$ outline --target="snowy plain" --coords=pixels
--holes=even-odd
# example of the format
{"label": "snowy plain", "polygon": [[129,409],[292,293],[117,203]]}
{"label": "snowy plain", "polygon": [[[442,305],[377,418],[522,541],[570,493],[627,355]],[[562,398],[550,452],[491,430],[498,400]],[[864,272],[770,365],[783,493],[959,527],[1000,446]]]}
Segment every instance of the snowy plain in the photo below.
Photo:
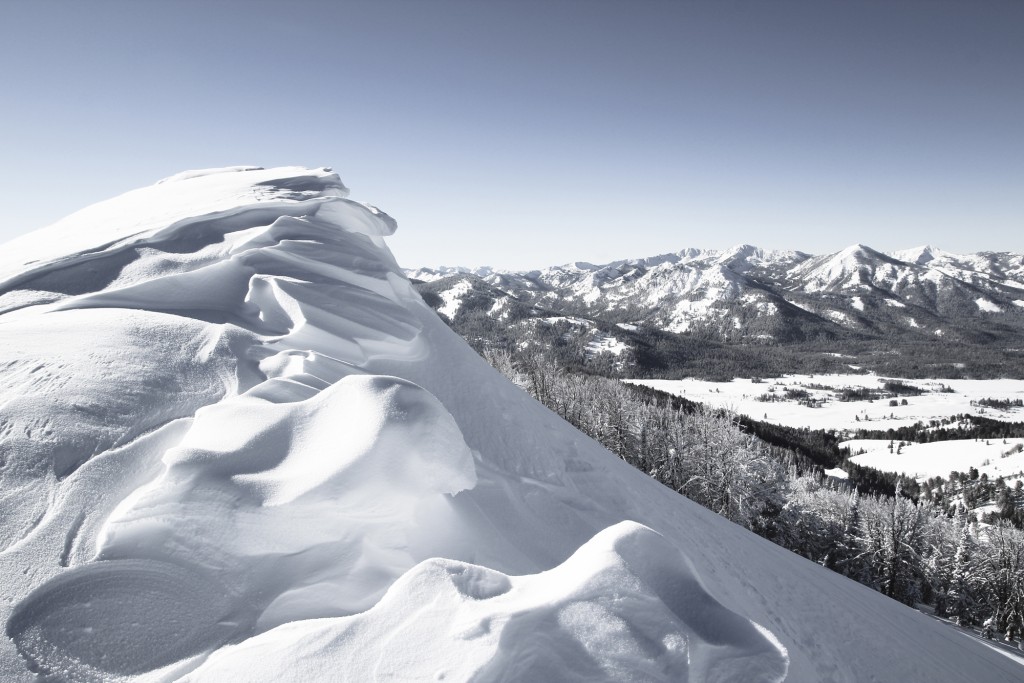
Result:
{"label": "snowy plain", "polygon": [[907,443],[901,446],[897,439],[891,452],[889,448],[890,440],[857,439],[841,442],[840,446],[849,448],[854,463],[884,471],[900,473],[921,480],[940,476],[947,480],[951,471],[966,473],[973,467],[993,481],[1001,476],[1012,487],[1018,479],[1024,479],[1024,454],[1019,449],[1024,442],[1021,438],[1003,439],[978,439],[954,440],[926,443]]}
{"label": "snowy plain", "polygon": [[331,169],[236,167],[184,174],[92,207],[4,247],[0,260],[0,615],[7,637],[0,642],[0,680],[11,681],[439,680],[474,681],[1020,681],[1024,666],[872,591],[785,551],[666,489],[574,430],[491,369],[421,301],[384,244],[397,224],[374,207],[352,201]]}
{"label": "snowy plain", "polygon": [[[671,380],[630,379],[625,381],[646,386],[694,401],[732,410],[738,414],[776,424],[800,428],[846,430],[864,429],[883,430],[965,414],[979,415],[1007,421],[1024,421],[1024,407],[996,409],[976,404],[980,399],[1016,400],[1024,398],[1024,380],[1004,379],[981,380],[943,379],[912,380],[888,378],[872,374],[844,374],[794,375],[756,381],[745,377],[726,382],[715,382],[695,379]],[[886,381],[896,381],[919,388],[925,393],[915,396],[906,396],[907,405],[890,406],[889,399],[842,401],[835,399],[844,387],[882,390]],[[812,408],[795,400],[763,401],[757,399],[766,395],[781,398],[787,389],[805,391],[820,403]]]}
{"label": "snowy plain", "polygon": [[[985,398],[1012,402],[1024,398],[1024,380],[1004,379],[982,380],[943,379],[912,380],[881,377],[873,374],[822,375],[791,375],[758,381],[740,378],[727,382],[714,382],[696,379],[674,380],[625,380],[716,407],[725,408],[754,419],[792,427],[851,432],[856,429],[887,430],[968,414],[1008,421],[1024,421],[1024,407],[994,408],[978,403]],[[840,443],[840,447],[850,447],[853,463],[924,480],[936,476],[948,477],[951,471],[967,472],[973,466],[993,480],[1001,476],[1011,485],[1024,477],[1024,456],[1013,448],[1023,439],[958,440],[908,445],[889,451],[890,440],[849,439]],[[893,381],[914,387],[924,392],[919,395],[897,399],[897,406],[890,405],[891,398],[843,401],[836,399],[843,389],[867,389],[884,391],[884,383]],[[814,400],[814,405],[794,399],[763,401],[761,397],[783,398],[787,390],[805,393]],[[841,471],[829,471],[835,476],[844,477]]]}

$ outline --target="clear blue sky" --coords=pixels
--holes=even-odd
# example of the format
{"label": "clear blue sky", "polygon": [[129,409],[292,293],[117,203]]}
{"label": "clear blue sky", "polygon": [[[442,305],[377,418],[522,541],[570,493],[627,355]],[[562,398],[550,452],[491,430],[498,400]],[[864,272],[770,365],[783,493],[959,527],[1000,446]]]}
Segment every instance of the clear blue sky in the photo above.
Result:
{"label": "clear blue sky", "polygon": [[581,259],[598,262],[698,247],[723,248],[739,243],[825,253],[859,241],[884,251],[930,243],[950,251],[1024,250],[1024,1],[674,2],[386,0],[371,2],[0,0],[0,177],[4,206],[0,239],[41,227],[79,208],[188,168],[242,164],[334,166],[358,200],[377,204],[401,223],[391,245],[402,265],[483,265],[526,269]]}

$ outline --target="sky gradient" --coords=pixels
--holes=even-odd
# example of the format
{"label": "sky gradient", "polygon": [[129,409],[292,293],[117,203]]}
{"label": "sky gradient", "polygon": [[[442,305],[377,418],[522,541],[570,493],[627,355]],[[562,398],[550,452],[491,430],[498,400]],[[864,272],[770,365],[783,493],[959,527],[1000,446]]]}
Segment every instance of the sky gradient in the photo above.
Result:
{"label": "sky gradient", "polygon": [[400,221],[391,247],[402,265],[482,265],[529,269],[576,260],[600,262],[694,248],[724,248],[740,243],[826,254],[858,241],[884,251],[929,243],[953,252],[1024,251],[1024,1],[678,2],[384,0],[375,2],[0,1],[0,150],[0,184],[6,209],[1,240],[44,226],[84,206],[186,169],[240,164],[333,166],[359,200],[376,204]]}

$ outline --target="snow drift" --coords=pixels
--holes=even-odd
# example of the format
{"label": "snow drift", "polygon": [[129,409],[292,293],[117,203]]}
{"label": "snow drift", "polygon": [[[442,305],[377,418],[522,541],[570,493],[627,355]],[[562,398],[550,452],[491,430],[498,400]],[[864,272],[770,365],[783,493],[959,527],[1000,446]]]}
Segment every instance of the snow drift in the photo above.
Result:
{"label": "snow drift", "polygon": [[697,507],[623,464],[504,381],[448,330],[412,289],[383,243],[396,223],[375,208],[349,200],[343,183],[328,169],[231,167],[183,174],[92,207],[8,245],[0,258],[0,571],[6,639],[0,651],[0,678],[64,680],[511,680],[780,681],[810,681],[1019,680],[1020,666],[901,606],[782,550]]}

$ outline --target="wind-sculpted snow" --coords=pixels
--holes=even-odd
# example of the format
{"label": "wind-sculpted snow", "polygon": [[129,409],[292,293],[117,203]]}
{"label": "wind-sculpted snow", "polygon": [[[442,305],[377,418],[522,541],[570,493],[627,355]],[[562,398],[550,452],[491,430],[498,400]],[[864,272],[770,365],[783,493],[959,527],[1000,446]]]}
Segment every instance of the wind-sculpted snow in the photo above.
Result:
{"label": "wind-sculpted snow", "polygon": [[97,539],[97,559],[153,559],[184,565],[199,563],[228,581],[247,603],[265,602],[260,623],[275,623],[329,614],[348,614],[369,608],[392,580],[415,563],[408,549],[422,546],[437,549],[444,547],[451,513],[447,495],[475,486],[476,478],[471,454],[451,416],[428,392],[409,382],[392,377],[352,375],[303,401],[274,404],[264,398],[236,397],[199,411],[180,445],[165,453],[163,474],[128,498],[110,517]]}
{"label": "wind-sculpted snow", "polygon": [[452,513],[445,497],[476,484],[472,457],[451,417],[430,394],[403,379],[352,375],[305,401],[276,404],[242,395],[200,410],[180,444],[165,453],[163,474],[130,495],[100,529],[95,560],[44,584],[18,607],[7,630],[34,670],[83,680],[108,674],[137,674],[210,649],[242,634],[296,620],[358,612],[371,607],[391,582],[412,566],[420,548],[443,549]]}
{"label": "wind-sculpted snow", "polygon": [[[514,680],[592,683],[600,681],[739,681],[765,683],[784,679],[787,660],[775,641],[748,621],[726,609],[708,594],[686,559],[655,532],[634,523],[622,523],[600,533],[559,566],[541,574],[513,577],[480,566],[448,560],[430,559],[403,575],[373,609],[352,617],[290,623],[217,653],[185,681],[225,681],[242,666],[252,667],[251,681],[275,682],[294,676],[297,665],[303,680],[371,681],[378,680],[470,680],[480,683]],[[424,655],[439,650],[439,656]]]}
{"label": "wind-sculpted snow", "polygon": [[[197,409],[261,381],[260,361],[271,367],[278,348],[294,351],[293,336],[308,355],[326,346],[347,352],[333,364],[343,366],[384,355],[415,356],[418,324],[397,301],[408,286],[379,256],[379,236],[394,230],[393,220],[336,195],[342,183],[329,174],[298,176],[256,171],[257,176],[239,187],[239,173],[230,173],[234,195],[256,182],[255,200],[229,208],[208,190],[200,196],[218,208],[216,216],[188,217],[191,205],[160,201],[153,189],[129,194],[128,208],[111,201],[82,212],[104,229],[102,246],[59,257],[10,278],[0,293],[0,302],[13,302],[0,320],[0,332],[5,336],[5,371],[1,380],[8,401],[1,426],[0,503],[6,522],[0,532],[0,548],[12,544],[43,517],[60,490],[57,483],[89,459],[176,418],[190,417]],[[93,224],[76,215],[54,226],[53,242],[76,226],[76,242],[85,243]],[[307,202],[295,200],[295,181],[321,177],[320,191],[302,190]],[[128,214],[140,192],[152,216]],[[45,231],[25,240],[39,248],[54,248]],[[225,175],[211,175],[178,182],[184,186],[219,180]],[[313,306],[297,304],[306,289]],[[285,200],[268,192],[276,181]],[[9,262],[24,252],[7,250]],[[157,217],[171,221],[173,227],[161,227]],[[356,229],[338,230],[338,220]],[[326,211],[330,220],[316,217]]]}
{"label": "wind-sculpted snow", "polygon": [[43,521],[59,500],[67,478],[90,459],[128,443],[172,420],[189,416],[204,405],[215,402],[247,380],[245,368],[236,355],[250,340],[244,332],[139,311],[101,309],[93,311],[69,311],[7,321],[0,316],[3,354],[0,388],[3,401],[0,437],[0,549],[12,546]]}
{"label": "wind-sculpted snow", "polygon": [[[106,681],[235,680],[412,680],[444,674],[444,680],[626,680],[759,681],[795,681],[939,680],[943,674],[995,681],[1019,679],[1019,665],[976,649],[887,599],[796,557],[697,507],[614,458],[496,374],[420,300],[384,245],[396,222],[372,207],[348,200],[341,180],[327,169],[233,167],[182,174],[88,209],[8,245],[0,255],[0,608],[8,638],[0,642],[0,680]],[[921,661],[904,658],[903,648],[921,653]]]}

